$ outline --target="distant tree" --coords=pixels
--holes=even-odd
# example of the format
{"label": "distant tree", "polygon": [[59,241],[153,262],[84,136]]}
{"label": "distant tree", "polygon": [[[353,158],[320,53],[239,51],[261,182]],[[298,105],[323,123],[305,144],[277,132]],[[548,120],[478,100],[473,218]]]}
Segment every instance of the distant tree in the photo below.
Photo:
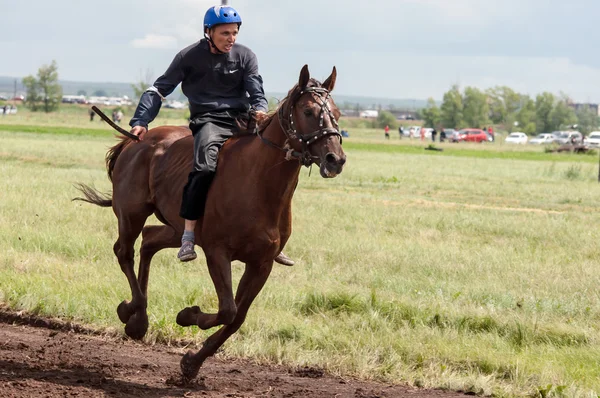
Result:
{"label": "distant tree", "polygon": [[386,125],[390,127],[390,129],[395,129],[398,127],[398,123],[394,115],[391,113],[387,111],[380,111],[378,114],[376,121],[376,127],[380,128],[384,128]]}
{"label": "distant tree", "polygon": [[47,113],[56,110],[61,102],[62,96],[62,88],[58,81],[58,68],[55,60],[49,65],[44,65],[38,69],[37,79],[31,75],[24,78],[23,81],[27,93],[25,103],[27,107],[34,111],[42,110]]}
{"label": "distant tree", "polygon": [[488,125],[490,121],[489,118],[489,108],[487,95],[476,88],[472,87],[466,87],[465,90],[463,100],[463,119],[467,126],[477,128],[482,128]]}
{"label": "distant tree", "polygon": [[580,108],[576,111],[576,115],[578,120],[579,131],[585,134],[589,134],[590,132],[598,129],[599,123],[598,116],[597,112],[593,111],[588,105],[583,106],[585,107]]}
{"label": "distant tree", "polygon": [[149,69],[147,69],[144,75],[140,70],[140,75],[139,79],[137,83],[131,85],[134,92],[134,98],[139,99],[142,95],[148,88],[152,86],[153,82],[153,72]]}
{"label": "distant tree", "polygon": [[87,94],[85,90],[80,90],[77,92],[77,96],[78,95],[86,96]]}
{"label": "distant tree", "polygon": [[441,107],[441,121],[444,127],[449,128],[463,128],[463,108],[462,97],[458,85],[454,85],[451,89],[444,94],[443,101]]}
{"label": "distant tree", "polygon": [[97,89],[99,90],[95,90],[92,95],[98,97],[107,97],[108,95],[106,91],[102,89]]}
{"label": "distant tree", "polygon": [[437,105],[433,98],[428,98],[428,104],[426,108],[420,110],[421,118],[424,122],[424,127],[431,127],[436,128],[440,123],[441,119],[441,115],[440,110]]}
{"label": "distant tree", "polygon": [[268,110],[271,111],[275,110],[279,104],[279,100],[278,99],[274,97],[270,97],[268,100]]}
{"label": "distant tree", "polygon": [[490,117],[492,122],[496,124],[502,124],[510,132],[517,118],[517,114],[523,105],[521,101],[522,96],[507,86],[499,86],[487,90],[488,99],[490,108]]}
{"label": "distant tree", "polygon": [[577,123],[578,120],[574,110],[568,103],[568,97],[563,94],[559,100],[555,104],[554,108],[550,114],[550,118],[551,124],[553,130],[559,130],[563,128],[567,128]]}
{"label": "distant tree", "polygon": [[548,92],[545,92],[537,95],[535,103],[536,113],[536,129],[538,133],[548,133],[554,130],[554,127],[551,116],[553,109],[554,111],[555,98],[553,94]]}
{"label": "distant tree", "polygon": [[24,78],[22,82],[24,87],[26,91],[26,97],[24,102],[25,106],[35,112],[39,110],[41,99],[39,84],[36,78],[30,75]]}
{"label": "distant tree", "polygon": [[135,84],[130,85],[134,93],[134,98],[135,98],[139,99],[144,92],[150,87],[143,82],[139,82]]}
{"label": "distant tree", "polygon": [[529,96],[525,95],[521,95],[520,101],[521,105],[520,109],[516,115],[516,120],[519,126],[519,130],[525,133],[530,135],[536,133],[536,103]]}

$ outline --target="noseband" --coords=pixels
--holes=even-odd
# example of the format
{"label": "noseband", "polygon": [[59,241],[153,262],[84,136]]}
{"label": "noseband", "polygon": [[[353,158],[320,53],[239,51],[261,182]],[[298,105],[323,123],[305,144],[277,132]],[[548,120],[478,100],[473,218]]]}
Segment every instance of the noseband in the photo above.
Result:
{"label": "noseband", "polygon": [[[309,150],[310,146],[320,139],[328,135],[338,135],[341,145],[342,141],[342,137],[338,129],[338,124],[329,106],[328,101],[331,95],[328,89],[320,87],[308,87],[301,91],[297,96],[298,100],[304,93],[311,93],[319,99],[322,103],[316,102],[320,105],[319,120],[319,129],[308,134],[299,134],[296,129],[296,125],[293,119],[293,112],[295,100],[289,107],[289,118],[286,119],[284,115],[284,106],[280,106],[278,112],[278,117],[281,128],[287,138],[285,147],[281,147],[263,137],[260,131],[258,133],[259,137],[266,143],[279,149],[286,152],[286,160],[297,159],[305,166],[308,167],[315,162],[318,157],[312,155]],[[289,141],[299,141],[302,145],[302,152],[295,151],[290,146]],[[326,111],[334,127],[336,128],[324,127],[324,117]]]}

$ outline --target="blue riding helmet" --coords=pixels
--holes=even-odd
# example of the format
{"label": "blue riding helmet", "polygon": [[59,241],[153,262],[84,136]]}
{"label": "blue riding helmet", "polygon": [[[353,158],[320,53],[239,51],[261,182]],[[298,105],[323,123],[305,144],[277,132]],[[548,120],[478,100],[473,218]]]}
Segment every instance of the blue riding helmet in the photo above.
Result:
{"label": "blue riding helmet", "polygon": [[221,24],[236,23],[239,27],[242,23],[242,20],[239,14],[233,7],[227,6],[214,6],[207,10],[204,19],[204,29],[209,29],[217,25]]}

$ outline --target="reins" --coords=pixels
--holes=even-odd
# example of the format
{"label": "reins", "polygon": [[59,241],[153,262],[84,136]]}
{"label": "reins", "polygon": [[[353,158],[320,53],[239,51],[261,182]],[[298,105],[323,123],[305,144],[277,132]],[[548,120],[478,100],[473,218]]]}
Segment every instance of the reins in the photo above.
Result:
{"label": "reins", "polygon": [[[320,139],[328,135],[335,135],[339,137],[341,143],[343,138],[338,130],[338,124],[329,105],[328,101],[331,95],[329,91],[322,87],[308,87],[286,101],[290,101],[289,112],[289,118],[285,118],[284,110],[285,106],[282,103],[277,112],[280,126],[286,137],[285,145],[282,147],[276,144],[262,135],[263,129],[257,130],[257,134],[264,143],[270,146],[285,152],[285,160],[291,160],[295,159],[299,160],[301,164],[307,167],[311,166],[318,157],[312,155],[309,150],[310,146]],[[319,120],[319,129],[308,134],[299,134],[296,128],[293,118],[293,109],[295,104],[304,93],[310,93],[314,95],[321,101],[320,105]],[[290,145],[290,141],[299,141],[302,145],[302,152],[294,150]],[[324,127],[324,117],[326,111],[335,128],[328,127]]]}

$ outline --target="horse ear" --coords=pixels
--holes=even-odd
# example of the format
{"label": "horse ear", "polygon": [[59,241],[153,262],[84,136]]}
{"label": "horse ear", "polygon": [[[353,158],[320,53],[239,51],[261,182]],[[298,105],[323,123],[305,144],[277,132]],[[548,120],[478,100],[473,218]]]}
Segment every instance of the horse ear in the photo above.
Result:
{"label": "horse ear", "polygon": [[337,71],[335,66],[334,66],[331,74],[325,81],[322,85],[322,87],[331,92],[334,88],[336,80],[337,75]]}
{"label": "horse ear", "polygon": [[304,65],[300,73],[299,79],[298,86],[301,90],[305,88],[306,88],[310,78],[310,74],[308,69],[308,65]]}

